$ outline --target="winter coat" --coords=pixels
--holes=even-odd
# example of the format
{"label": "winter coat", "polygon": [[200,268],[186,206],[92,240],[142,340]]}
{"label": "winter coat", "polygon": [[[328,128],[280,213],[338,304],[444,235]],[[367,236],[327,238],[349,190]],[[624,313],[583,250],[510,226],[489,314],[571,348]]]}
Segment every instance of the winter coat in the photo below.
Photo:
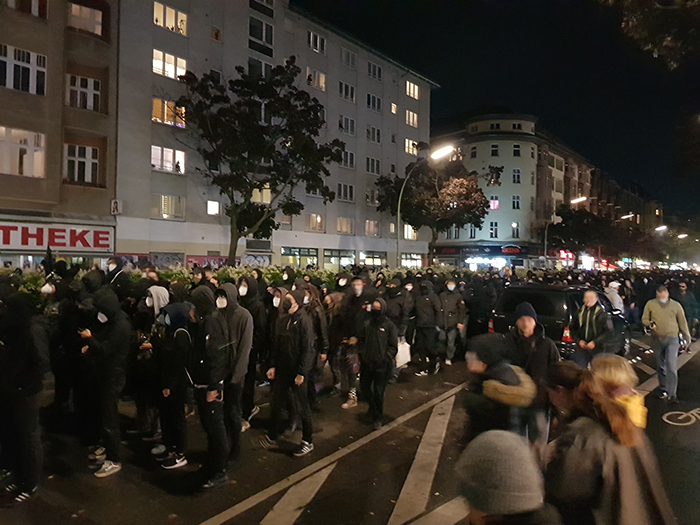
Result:
{"label": "winter coat", "polygon": [[121,310],[117,295],[109,288],[105,287],[97,291],[94,296],[95,309],[107,317],[107,323],[97,323],[91,337],[85,340],[89,348],[88,352],[95,360],[97,373],[101,380],[124,375],[126,360],[130,346],[134,340],[134,336],[131,324],[126,314]]}
{"label": "winter coat", "polygon": [[251,276],[244,276],[239,279],[238,286],[245,282],[248,288],[247,294],[239,298],[239,304],[249,311],[252,317],[254,327],[252,347],[257,355],[264,354],[269,340],[267,326],[268,321],[266,308],[260,298],[258,286],[258,282]]}
{"label": "winter coat", "polygon": [[642,435],[643,443],[637,447],[626,447],[618,443],[607,429],[597,422],[587,417],[579,417],[568,426],[554,443],[554,454],[545,471],[545,489],[547,500],[558,508],[562,515],[564,524],[599,525],[669,525],[677,523],[661,482],[661,477],[653,450],[646,436]]}
{"label": "winter coat", "polygon": [[626,309],[623,301],[617,289],[610,287],[605,287],[604,292],[611,304],[613,309],[622,312]]}
{"label": "winter coat", "polygon": [[371,316],[365,322],[358,336],[359,352],[360,358],[362,363],[376,369],[380,369],[390,364],[396,357],[398,349],[398,330],[395,324],[386,316],[387,306],[383,299],[375,299],[382,305],[380,317]]}
{"label": "winter coat", "polygon": [[5,312],[0,318],[0,394],[10,396],[22,396],[27,397],[39,393],[43,387],[42,381],[49,368],[49,338],[42,318],[37,315],[33,300],[28,294],[16,293],[3,300],[5,304]]}
{"label": "winter coat", "polygon": [[679,292],[672,294],[671,298],[680,303],[685,314],[688,325],[691,327],[693,320],[698,317],[697,308],[697,303],[695,295],[690,291],[688,289],[684,295]]}
{"label": "winter coat", "polygon": [[315,362],[314,330],[312,320],[301,307],[298,311],[291,315],[280,312],[278,319],[274,344],[271,347],[269,357],[269,368],[275,368],[278,376],[284,375],[288,376],[301,375],[307,378]]}
{"label": "winter coat", "polygon": [[132,286],[132,282],[127,272],[123,270],[123,261],[119,259],[116,261],[117,267],[106,275],[106,281],[118,297],[120,303],[127,299],[130,294]]}
{"label": "winter coat", "polygon": [[192,352],[193,344],[188,328],[190,323],[189,313],[192,305],[184,303],[174,303],[166,306],[163,311],[163,316],[165,325],[159,357],[159,369],[162,388],[172,390],[186,388],[188,381],[186,368]]}
{"label": "winter coat", "polygon": [[330,347],[326,315],[323,306],[317,304],[313,308],[305,307],[306,311],[310,316],[313,323],[315,336],[315,346],[317,354],[328,354]]}
{"label": "winter coat", "polygon": [[420,284],[420,295],[416,298],[414,307],[416,327],[422,328],[433,327],[443,327],[442,305],[438,296],[433,293],[433,286],[431,281],[422,281]]}
{"label": "winter coat", "polygon": [[399,337],[405,337],[410,313],[413,308],[413,302],[410,294],[400,287],[397,287],[392,289],[388,289],[384,297],[387,307],[386,316],[397,326]]}
{"label": "winter coat", "polygon": [[559,352],[554,342],[546,336],[542,325],[537,324],[534,335],[527,339],[521,335],[517,327],[513,328],[505,337],[508,348],[508,353],[511,363],[521,368],[537,385],[538,392],[532,406],[539,409],[549,405],[546,383],[549,367],[561,360]]}
{"label": "winter coat", "polygon": [[366,306],[371,300],[369,295],[364,291],[358,298],[352,291],[344,297],[341,313],[342,332],[343,338],[347,338],[355,336],[358,334],[367,316]]}
{"label": "winter coat", "polygon": [[590,308],[583,305],[575,315],[570,325],[570,330],[573,338],[577,342],[582,340],[586,342],[595,342],[594,354],[604,351],[606,342],[611,332],[611,325],[608,321],[608,317],[605,311],[598,305]]}
{"label": "winter coat", "polygon": [[466,320],[466,306],[464,301],[460,292],[455,289],[454,291],[447,290],[442,292],[439,297],[442,308],[444,327],[446,329],[450,329],[454,328],[459,324],[465,324]]}
{"label": "winter coat", "polygon": [[192,290],[192,299],[196,309],[197,323],[190,328],[193,338],[193,346],[187,369],[193,385],[197,388],[205,388],[211,391],[223,389],[223,385],[228,371],[228,356],[227,349],[228,345],[226,321],[223,315],[215,307],[215,295],[208,286],[202,286]]}
{"label": "winter coat", "polygon": [[251,314],[237,303],[238,291],[236,286],[231,283],[225,283],[219,288],[225,292],[227,300],[227,307],[220,311],[226,321],[228,347],[226,352],[228,356],[227,375],[227,383],[239,384],[244,380],[247,373],[250,353],[253,344],[254,324]]}

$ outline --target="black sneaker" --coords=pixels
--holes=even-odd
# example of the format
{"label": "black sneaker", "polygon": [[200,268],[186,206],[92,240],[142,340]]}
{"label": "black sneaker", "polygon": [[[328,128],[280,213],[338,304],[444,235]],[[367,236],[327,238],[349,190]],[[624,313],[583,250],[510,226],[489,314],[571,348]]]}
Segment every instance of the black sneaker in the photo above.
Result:
{"label": "black sneaker", "polygon": [[655,393],[655,397],[659,398],[657,399],[665,400],[669,397],[667,393],[668,392],[662,391],[664,390],[660,390]]}
{"label": "black sneaker", "polygon": [[28,501],[35,495],[37,491],[37,487],[35,487],[29,491],[25,491],[16,489],[9,499],[3,502],[2,507],[6,508],[10,508],[18,506]]}
{"label": "black sneaker", "polygon": [[161,467],[167,470],[172,470],[186,466],[188,462],[184,454],[173,453],[166,459],[162,462]]}
{"label": "black sneaker", "polygon": [[296,457],[300,457],[304,456],[308,454],[314,450],[314,445],[305,441],[302,440],[302,441],[299,448],[295,451],[293,455]]}
{"label": "black sneaker", "polygon": [[229,479],[227,473],[221,473],[210,478],[201,486],[202,490],[209,490],[218,487],[222,486],[228,483]]}

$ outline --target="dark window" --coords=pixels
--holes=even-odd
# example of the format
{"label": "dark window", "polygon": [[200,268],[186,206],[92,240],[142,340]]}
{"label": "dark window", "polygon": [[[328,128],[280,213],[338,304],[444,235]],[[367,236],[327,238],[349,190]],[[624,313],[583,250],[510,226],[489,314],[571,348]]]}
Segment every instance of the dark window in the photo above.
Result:
{"label": "dark window", "polygon": [[7,70],[7,65],[6,61],[0,60],[0,86],[6,86]]}
{"label": "dark window", "polygon": [[30,69],[16,64],[14,66],[14,83],[13,88],[20,91],[29,92],[30,76]]}
{"label": "dark window", "polygon": [[46,73],[43,71],[36,71],[36,95],[45,95],[45,79]]}
{"label": "dark window", "polygon": [[[522,290],[511,290],[511,293],[506,292],[499,310],[503,313],[508,314],[513,314],[516,308],[520,303],[527,302],[531,303],[535,310],[538,316],[555,317],[558,309],[563,316],[565,311],[563,308],[564,294],[554,292],[544,292],[524,289]],[[556,306],[557,304],[561,305],[557,310]]]}
{"label": "dark window", "polygon": [[267,6],[255,0],[249,0],[249,7],[254,10],[269,17],[274,18],[274,10]]}

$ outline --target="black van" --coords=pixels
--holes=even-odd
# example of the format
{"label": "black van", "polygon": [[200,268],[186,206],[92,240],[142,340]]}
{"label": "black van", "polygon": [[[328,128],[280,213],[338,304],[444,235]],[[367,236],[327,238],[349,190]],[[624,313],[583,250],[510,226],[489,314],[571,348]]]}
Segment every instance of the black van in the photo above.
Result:
{"label": "black van", "polygon": [[[532,304],[538,316],[538,322],[544,326],[545,334],[555,342],[563,356],[569,356],[577,347],[569,332],[569,326],[574,315],[583,304],[583,295],[588,288],[581,286],[557,286],[526,283],[528,284],[514,284],[505,289],[496,305],[488,330],[500,333],[507,333],[515,324],[515,309],[521,302],[528,302]],[[631,334],[630,328],[622,313],[613,309],[610,302],[603,292],[597,290],[601,307],[605,310],[612,325],[612,334],[606,344],[606,352],[624,355],[629,351]]]}

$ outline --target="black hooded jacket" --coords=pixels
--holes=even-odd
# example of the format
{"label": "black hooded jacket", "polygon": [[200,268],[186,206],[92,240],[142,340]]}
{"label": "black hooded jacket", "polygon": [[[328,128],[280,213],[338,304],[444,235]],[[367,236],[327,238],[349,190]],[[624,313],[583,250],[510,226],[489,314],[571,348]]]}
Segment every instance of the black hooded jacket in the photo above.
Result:
{"label": "black hooded jacket", "polygon": [[29,396],[34,395],[41,391],[44,374],[49,371],[49,340],[42,318],[38,314],[33,299],[29,295],[21,293],[15,293],[4,299],[4,305],[0,319],[0,394],[10,396]]}
{"label": "black hooded jacket", "polygon": [[243,381],[247,372],[250,353],[253,344],[254,322],[250,312],[240,306],[238,302],[238,289],[233,283],[224,283],[217,292],[223,291],[227,299],[227,307],[221,311],[226,321],[228,346],[227,351],[228,356],[227,379],[229,383],[239,384]]}
{"label": "black hooded jacket", "polygon": [[191,304],[181,302],[168,304],[162,311],[165,325],[165,332],[159,358],[161,363],[160,369],[161,377],[162,388],[172,390],[185,388],[188,383],[186,368],[194,345],[189,331]]}
{"label": "black hooded jacket", "polygon": [[402,288],[400,280],[396,279],[390,281],[391,286],[386,288],[386,292],[383,296],[387,306],[386,316],[396,325],[400,337],[404,337],[406,332],[407,327],[411,310],[413,309],[412,298],[408,292]]}
{"label": "black hooded jacket", "polygon": [[[275,333],[275,339],[271,347],[269,355],[269,368],[276,368],[276,377],[301,375],[307,378],[316,358],[314,329],[312,320],[297,298],[295,298],[300,307],[294,314],[290,314],[286,311],[281,310],[277,319]],[[287,308],[289,303],[283,300],[279,308]]]}
{"label": "black hooded jacket", "polygon": [[420,294],[415,301],[415,317],[416,327],[422,328],[435,327],[443,327],[443,321],[442,308],[439,297],[433,291],[433,282],[426,280],[422,280],[419,285]]}
{"label": "black hooded jacket", "polygon": [[129,296],[132,283],[130,278],[127,272],[123,270],[124,261],[120,258],[115,259],[116,268],[106,274],[106,281],[118,297],[120,303],[126,300]]}
{"label": "black hooded jacket", "polygon": [[102,288],[95,293],[94,299],[95,309],[107,317],[107,323],[97,323],[91,338],[87,339],[90,355],[94,357],[98,375],[104,379],[120,376],[124,374],[126,360],[133,337],[132,326],[127,316],[121,309],[117,295],[109,288]]}
{"label": "black hooded jacket", "polygon": [[215,307],[215,295],[208,286],[199,286],[192,291],[192,301],[195,306],[197,322],[192,328],[193,340],[193,351],[189,360],[187,369],[191,380],[195,388],[205,388],[211,391],[222,390],[224,381],[226,377],[228,360],[226,352],[227,344],[227,330],[225,318]]}
{"label": "black hooded jacket", "polygon": [[258,286],[258,282],[251,276],[244,276],[239,279],[238,283],[239,289],[243,282],[247,285],[248,290],[245,296],[239,296],[239,301],[240,305],[250,312],[253,320],[254,328],[252,347],[257,355],[265,354],[267,345],[269,340],[268,336],[267,323],[268,322],[266,309],[260,298]]}
{"label": "black hooded jacket", "polygon": [[372,314],[365,322],[358,336],[359,352],[362,363],[373,368],[381,368],[386,367],[390,362],[396,358],[398,347],[398,330],[395,324],[386,316],[387,306],[384,300],[380,298],[374,301],[381,303],[381,313],[378,317]]}

